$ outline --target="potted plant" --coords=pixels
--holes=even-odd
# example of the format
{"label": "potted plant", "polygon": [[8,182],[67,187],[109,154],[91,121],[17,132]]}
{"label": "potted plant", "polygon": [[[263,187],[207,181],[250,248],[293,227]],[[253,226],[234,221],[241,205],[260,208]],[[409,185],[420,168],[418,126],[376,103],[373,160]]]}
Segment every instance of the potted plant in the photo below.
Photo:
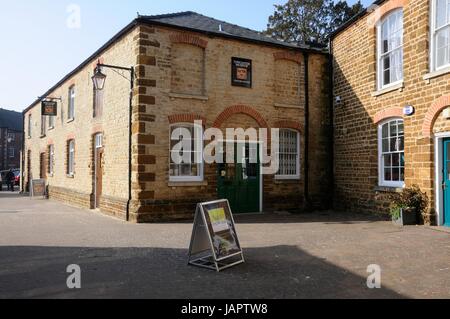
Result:
{"label": "potted plant", "polygon": [[414,185],[410,188],[405,188],[401,193],[397,194],[392,198],[392,202],[390,212],[394,224],[402,226],[409,225],[415,225],[419,223],[420,216],[426,213],[427,208],[429,203],[429,199],[426,193],[422,192],[417,185]]}

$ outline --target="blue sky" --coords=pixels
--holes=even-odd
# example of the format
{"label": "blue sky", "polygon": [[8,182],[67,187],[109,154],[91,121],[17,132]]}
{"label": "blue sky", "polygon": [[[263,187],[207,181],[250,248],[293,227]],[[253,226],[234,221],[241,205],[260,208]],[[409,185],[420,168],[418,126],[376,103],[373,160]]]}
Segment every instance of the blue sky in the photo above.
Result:
{"label": "blue sky", "polygon": [[[273,12],[273,4],[282,4],[286,0],[229,0],[225,1],[187,0],[90,0],[16,0],[12,1],[2,0],[0,15],[0,39],[2,43],[0,51],[0,107],[21,111],[83,61],[133,19],[138,14],[158,14],[192,10],[222,20],[258,30],[265,29],[268,18]],[[74,3],[80,10],[80,27],[69,28],[67,22],[75,11],[69,11]],[[368,6],[372,1],[364,0],[364,5]]]}

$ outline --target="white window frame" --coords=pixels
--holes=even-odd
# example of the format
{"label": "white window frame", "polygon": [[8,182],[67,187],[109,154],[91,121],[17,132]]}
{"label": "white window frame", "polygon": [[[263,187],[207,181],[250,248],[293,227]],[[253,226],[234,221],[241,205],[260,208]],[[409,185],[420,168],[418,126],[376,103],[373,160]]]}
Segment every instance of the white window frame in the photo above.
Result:
{"label": "white window frame", "polygon": [[[301,143],[301,138],[300,134],[301,133],[296,130],[290,129],[280,129],[280,134],[282,130],[287,131],[288,131],[296,133],[297,139],[297,153],[296,166],[297,164],[296,170],[296,174],[292,175],[281,175],[279,174],[275,175],[275,179],[278,180],[299,180],[301,176],[300,172],[301,170],[301,162],[300,164],[301,158],[301,147],[300,149]],[[280,167],[281,169],[280,149],[278,153],[278,158]],[[281,148],[281,144],[280,142],[280,146]]]}
{"label": "white window frame", "polygon": [[68,148],[68,169],[67,169],[69,177],[70,176],[74,176],[74,172],[75,172],[74,168],[75,156],[75,140],[71,140],[67,143],[69,143]]}
{"label": "white window frame", "polygon": [[[383,135],[382,129],[384,125],[397,120],[402,120],[404,125],[404,118],[393,117],[395,118],[390,118],[383,121],[378,124],[378,136],[377,140],[378,144],[378,164],[379,182],[379,186],[382,187],[405,188],[405,181],[400,181],[396,182],[392,181],[385,181],[384,169],[383,146]],[[403,152],[405,155],[405,147]]]}
{"label": "white window frame", "polygon": [[450,26],[450,18],[448,23],[436,30],[437,18],[436,14],[437,12],[437,0],[431,0],[430,21],[430,41],[431,45],[430,50],[430,56],[429,60],[430,66],[430,72],[440,71],[441,70],[450,68],[450,58],[448,63],[438,67],[436,66],[437,60],[437,53],[436,44],[437,46],[436,36],[437,32],[446,28]]}
{"label": "white window frame", "polygon": [[49,146],[49,170],[48,170],[50,175],[53,175],[54,173],[54,167],[53,169],[54,163],[54,153],[55,155],[54,149],[54,145],[52,144],[50,145]]}
{"label": "white window frame", "polygon": [[75,116],[75,100],[76,96],[75,89],[75,85],[73,85],[69,88],[68,93],[68,120],[74,120]]}
{"label": "white window frame", "polygon": [[45,136],[46,134],[46,116],[42,115],[41,116],[41,136]]}
{"label": "white window frame", "polygon": [[[399,8],[394,10],[390,12],[380,20],[377,24],[377,89],[381,90],[401,84],[404,80],[404,50],[403,52],[404,46],[404,20],[402,19],[403,23],[402,24],[402,46],[383,54],[382,51],[382,27],[385,21],[391,17],[391,16],[401,12],[403,16],[403,9]],[[384,73],[382,59],[387,55],[397,50],[401,50],[402,60],[402,65],[401,63],[402,71],[402,78],[394,82],[387,84],[383,84],[383,79]]]}
{"label": "white window frame", "polygon": [[202,126],[199,134],[201,137],[201,151],[200,155],[202,160],[201,164],[197,164],[198,166],[199,175],[195,176],[174,176],[170,175],[171,165],[172,165],[171,160],[171,156],[172,152],[171,147],[171,137],[174,126],[175,127],[194,126],[194,123],[176,123],[169,126],[169,178],[169,182],[176,182],[174,183],[181,182],[179,183],[186,182],[203,182],[204,180],[204,142],[204,130]]}
{"label": "white window frame", "polygon": [[48,129],[51,130],[49,129],[54,129],[55,127],[55,117],[53,116],[48,116]]}

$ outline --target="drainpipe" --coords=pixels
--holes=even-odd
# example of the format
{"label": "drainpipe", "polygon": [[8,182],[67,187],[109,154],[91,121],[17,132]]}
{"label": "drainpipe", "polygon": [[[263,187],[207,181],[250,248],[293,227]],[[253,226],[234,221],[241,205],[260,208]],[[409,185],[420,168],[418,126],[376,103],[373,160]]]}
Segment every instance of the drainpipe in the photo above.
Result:
{"label": "drainpipe", "polygon": [[133,108],[132,110],[133,102],[134,80],[135,76],[135,72],[134,67],[131,67],[130,72],[131,70],[131,82],[130,86],[129,107],[129,134],[128,132],[129,138],[129,155],[128,164],[129,168],[128,181],[128,198],[126,212],[126,221],[128,222],[130,218],[130,208],[132,197],[132,124]]}
{"label": "drainpipe", "polygon": [[23,124],[22,135],[22,159],[21,157],[22,164],[22,168],[20,174],[21,181],[22,187],[21,192],[22,194],[25,193],[25,182],[24,178],[25,162],[25,114],[26,113],[22,112],[22,120]]}
{"label": "drainpipe", "polygon": [[305,80],[305,124],[304,126],[305,130],[304,134],[305,144],[305,149],[304,170],[304,192],[305,206],[308,211],[311,205],[309,195],[309,116],[310,118],[309,111],[309,54],[306,52],[303,53],[304,57],[305,71],[304,70],[305,77],[304,82]]}
{"label": "drainpipe", "polygon": [[331,37],[329,40],[329,77],[329,114],[330,118],[329,137],[329,147],[328,145],[329,153],[328,155],[329,159],[329,193],[331,198],[329,202],[330,208],[334,208],[335,177],[334,170],[335,155],[334,150],[335,137],[334,126],[335,121],[334,118],[335,115],[334,110],[334,69],[333,62],[334,64],[333,51],[333,43]]}

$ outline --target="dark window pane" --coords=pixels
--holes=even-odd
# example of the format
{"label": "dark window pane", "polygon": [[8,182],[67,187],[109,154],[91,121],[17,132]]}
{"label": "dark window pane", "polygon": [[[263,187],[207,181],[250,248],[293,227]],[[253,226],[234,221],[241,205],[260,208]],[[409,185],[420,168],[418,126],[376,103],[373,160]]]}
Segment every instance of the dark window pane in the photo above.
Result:
{"label": "dark window pane", "polygon": [[392,165],[392,155],[388,154],[389,155],[384,155],[384,166],[387,167],[391,167]]}
{"label": "dark window pane", "polygon": [[385,169],[385,174],[384,172],[385,179],[384,177],[385,181],[392,181],[392,177],[391,170],[392,169],[389,168]]}
{"label": "dark window pane", "polygon": [[400,181],[400,169],[398,168],[393,168],[392,171],[392,181]]}
{"label": "dark window pane", "polygon": [[399,167],[400,165],[400,154],[398,153],[396,153],[392,155],[392,166],[395,167]]}

